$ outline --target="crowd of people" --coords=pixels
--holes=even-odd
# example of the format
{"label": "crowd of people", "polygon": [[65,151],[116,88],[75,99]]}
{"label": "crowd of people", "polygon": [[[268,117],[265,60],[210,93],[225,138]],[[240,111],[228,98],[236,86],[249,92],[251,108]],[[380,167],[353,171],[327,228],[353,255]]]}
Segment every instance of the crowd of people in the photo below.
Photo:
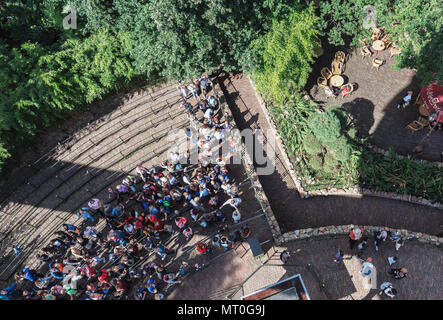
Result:
{"label": "crowd of people", "polygon": [[[349,234],[349,239],[350,249],[353,250],[357,248],[356,258],[362,262],[360,273],[363,277],[371,277],[375,271],[375,267],[372,263],[372,258],[370,257],[364,258],[364,252],[369,243],[369,237],[363,233],[365,233],[365,229],[354,227]],[[388,240],[391,240],[395,242],[395,248],[397,252],[402,245],[403,245],[405,240],[399,235],[393,234],[389,231],[383,230],[374,231],[373,237],[374,239],[373,243],[376,252],[380,251],[380,246]],[[400,268],[395,266],[398,262],[398,258],[395,256],[390,256],[386,258],[391,270],[387,273],[397,280],[402,279],[407,277],[408,272],[406,268]],[[394,288],[392,282],[386,281],[380,285],[380,290],[379,295],[385,295],[393,299],[397,293],[397,289]],[[334,263],[340,263],[344,258],[343,251],[339,249],[334,259]],[[380,278],[381,274],[377,274],[378,278]]]}
{"label": "crowd of people", "polygon": [[[231,249],[236,242],[244,241],[251,232],[246,223],[234,229],[229,226],[241,222],[241,202],[239,184],[235,182],[223,156],[215,156],[216,161],[210,161],[214,156],[216,144],[228,139],[233,126],[227,121],[220,122],[223,115],[219,115],[219,102],[215,95],[206,96],[211,91],[212,81],[204,73],[201,78],[188,86],[178,83],[178,90],[191,123],[191,128],[184,129],[188,147],[186,153],[170,152],[166,161],[150,168],[138,165],[133,175],[126,176],[120,184],[108,188],[108,199],[92,199],[78,211],[79,225],[63,224],[63,229],[56,232],[46,246],[40,249],[36,256],[40,263],[39,267],[34,269],[26,267],[16,274],[14,282],[0,292],[0,300],[21,299],[56,300],[62,299],[85,300],[133,299],[139,300],[154,299],[164,299],[171,286],[181,283],[186,275],[204,268],[205,264],[197,260],[202,255],[212,255],[218,250],[220,254]],[[182,260],[177,255],[177,250],[170,249],[169,243],[179,240],[183,243],[189,243],[195,234],[207,235],[210,230],[216,231],[191,246],[196,253],[195,264]],[[194,164],[189,163],[192,144],[198,154],[198,162]],[[100,219],[106,222],[100,231],[97,226]],[[193,107],[189,100],[191,94],[197,104]],[[231,144],[231,154],[236,152],[235,145]],[[197,117],[200,109],[204,117]],[[179,262],[176,267],[172,267],[175,260]],[[15,250],[23,250],[16,245]]]}

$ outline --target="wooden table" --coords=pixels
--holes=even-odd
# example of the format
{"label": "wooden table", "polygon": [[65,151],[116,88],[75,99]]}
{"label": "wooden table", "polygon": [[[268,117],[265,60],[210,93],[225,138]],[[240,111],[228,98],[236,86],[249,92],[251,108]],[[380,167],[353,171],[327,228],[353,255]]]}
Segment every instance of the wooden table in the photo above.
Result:
{"label": "wooden table", "polygon": [[385,49],[385,43],[381,40],[377,40],[372,43],[372,48],[376,51],[381,51]]}
{"label": "wooden table", "polygon": [[334,87],[338,87],[338,88],[342,86],[344,82],[344,78],[342,76],[338,75],[333,75],[330,79],[330,85]]}
{"label": "wooden table", "polygon": [[419,107],[419,112],[422,116],[429,117],[430,115],[429,111],[426,108],[422,103]]}

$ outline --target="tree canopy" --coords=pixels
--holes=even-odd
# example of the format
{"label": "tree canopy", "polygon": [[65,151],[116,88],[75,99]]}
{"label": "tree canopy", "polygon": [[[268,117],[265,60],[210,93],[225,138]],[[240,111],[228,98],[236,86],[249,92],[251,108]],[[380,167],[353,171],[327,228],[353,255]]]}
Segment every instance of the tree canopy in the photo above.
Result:
{"label": "tree canopy", "polygon": [[[425,84],[436,81],[442,81],[443,77],[443,35],[442,31],[443,19],[440,0],[380,0],[376,1],[368,0],[331,0],[320,2],[321,29],[328,35],[329,42],[336,45],[345,44],[345,39],[349,39],[350,45],[358,45],[358,39],[369,38],[372,31],[370,26],[371,14],[375,18],[374,22],[376,27],[384,27],[389,36],[390,40],[395,42],[402,50],[402,54],[396,57],[396,68],[414,68],[418,70],[418,75]],[[373,13],[368,15],[369,10],[365,6],[371,6]]]}
{"label": "tree canopy", "polygon": [[254,41],[251,46],[259,51],[257,55],[260,60],[260,53],[262,53],[262,63],[256,69],[253,74],[259,91],[263,93],[264,97],[277,105],[285,103],[290,97],[292,93],[305,85],[312,69],[310,64],[314,62],[316,54],[316,49],[319,45],[318,35],[319,31],[317,27],[319,19],[315,14],[313,5],[307,8],[299,11],[295,11],[286,19],[279,21],[274,20],[271,31],[262,37]]}

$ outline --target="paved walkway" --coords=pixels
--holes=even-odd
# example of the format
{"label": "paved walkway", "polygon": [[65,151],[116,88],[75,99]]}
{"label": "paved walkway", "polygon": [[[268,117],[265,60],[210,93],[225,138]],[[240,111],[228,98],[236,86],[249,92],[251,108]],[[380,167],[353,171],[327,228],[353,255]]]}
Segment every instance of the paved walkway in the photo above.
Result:
{"label": "paved walkway", "polygon": [[[436,235],[442,232],[443,218],[442,210],[421,205],[412,204],[407,202],[376,197],[366,196],[359,197],[331,196],[321,196],[305,199],[301,199],[292,180],[288,174],[284,164],[280,159],[278,149],[275,164],[276,169],[272,175],[260,175],[260,179],[272,207],[277,220],[283,232],[292,231],[296,229],[321,227],[322,226],[351,224],[384,226],[432,234]],[[221,87],[240,129],[261,127],[265,135],[269,126],[262,112],[254,91],[248,79],[241,74],[235,75],[222,74],[220,78]]]}
{"label": "paved walkway", "polygon": [[[243,286],[233,298],[239,298],[254,291],[297,274],[301,275],[311,299],[320,300],[384,300],[390,298],[378,296],[378,290],[366,289],[363,285],[360,272],[362,262],[351,256],[357,252],[349,250],[347,237],[338,238],[314,239],[292,242],[283,248],[292,251],[286,267],[282,265],[279,259],[279,254],[275,254],[267,264],[259,269]],[[405,300],[420,300],[443,299],[443,292],[441,287],[443,270],[443,259],[442,250],[434,246],[411,241],[406,243],[399,251],[395,251],[393,242],[388,242],[380,246],[380,250],[376,252],[373,245],[369,244],[364,253],[364,258],[372,257],[377,273],[377,289],[382,282],[390,281],[399,292],[394,299]],[[408,278],[399,280],[395,280],[386,272],[390,271],[387,256],[398,256],[398,261],[393,267],[405,267],[408,271]],[[337,265],[332,261],[338,248],[343,250],[345,257],[344,263]],[[312,264],[311,269],[306,264]]]}
{"label": "paved walkway", "polygon": [[[170,295],[168,299],[176,299],[197,300],[205,298],[217,300],[225,300],[229,299],[238,300],[243,296],[297,274],[301,275],[311,300],[384,300],[389,298],[378,296],[379,290],[365,289],[360,272],[362,262],[355,257],[356,252],[349,250],[349,246],[346,236],[336,238],[313,239],[291,242],[286,246],[268,250],[268,255],[263,258],[264,265],[253,261],[249,253],[244,254],[242,248],[232,252],[207,268],[198,272],[184,282]],[[366,249],[363,258],[372,257],[374,265],[377,271],[377,289],[383,281],[390,281],[398,291],[397,300],[420,300],[443,299],[443,292],[441,287],[443,270],[443,259],[442,250],[434,246],[413,241],[409,241],[396,252],[393,242],[388,242],[380,246],[380,250],[376,252],[371,242]],[[408,268],[408,278],[400,280],[392,279],[388,273],[389,267],[387,260],[387,256],[398,256],[398,262],[392,266]],[[334,264],[333,259],[338,249],[342,249],[346,260],[341,264]],[[287,249],[292,253],[286,265],[282,265],[279,256],[280,252]]]}
{"label": "paved walkway", "polygon": [[[143,91],[136,93],[110,113],[91,130],[79,135],[74,141],[52,153],[50,157],[39,162],[32,169],[28,184],[21,185],[1,206],[0,232],[1,254],[10,253],[9,245],[20,243],[27,249],[13,264],[10,259],[2,260],[2,271],[1,280],[7,280],[21,265],[33,263],[31,256],[35,249],[47,243],[54,231],[59,230],[62,223],[78,223],[77,218],[73,213],[91,197],[107,198],[106,188],[120,181],[124,172],[131,172],[138,163],[148,165],[157,164],[164,159],[165,153],[170,144],[166,133],[187,123],[177,103],[176,93],[173,86],[161,86],[151,93]],[[311,240],[295,242],[289,246],[290,250],[299,251],[293,258],[298,267],[262,267],[242,288],[239,284],[261,266],[253,260],[246,244],[226,253],[217,250],[212,256],[203,257],[201,261],[208,266],[188,278],[170,294],[169,299],[224,299],[238,289],[234,299],[295,273],[301,273],[312,299],[327,299],[328,295],[338,299],[367,297],[355,283],[353,288],[349,279],[358,269],[357,261],[351,263],[345,271],[334,273],[335,264],[319,264],[314,267],[314,273],[326,276],[318,279],[306,268],[306,264],[333,256],[338,247],[346,249],[346,240]],[[412,218],[420,228],[431,224],[428,219],[434,218],[432,223],[436,230],[442,222],[436,212],[416,215],[413,211],[409,211],[411,222],[407,221],[405,213],[393,220],[394,214],[387,214],[387,221],[380,221],[380,216],[371,216],[361,209],[362,199],[356,199],[353,208],[349,198],[327,204],[330,198],[300,200],[278,158],[274,175],[261,179],[277,218],[284,231],[305,227],[312,227],[330,224],[363,223],[361,219],[368,219],[369,223],[398,227],[395,223],[412,226]],[[441,251],[434,247],[411,243],[401,250],[401,262],[410,270],[411,276],[404,284],[406,289],[398,287],[406,296],[398,295],[401,299],[441,298],[441,291],[427,290],[427,284],[441,277]],[[248,108],[255,97],[246,77],[232,80],[236,88],[226,78],[223,87],[228,90],[227,99],[240,127],[259,125],[264,129],[267,123],[257,110]],[[181,239],[170,245],[179,251],[167,262],[174,272],[182,260],[193,261],[202,257],[195,257],[195,250],[189,250],[195,242],[212,233],[209,229],[195,236],[188,244]],[[247,223],[270,255],[272,254],[269,229],[264,218],[260,217]],[[242,188],[242,197],[248,205],[242,209],[243,220],[256,216],[260,208],[254,197],[253,192],[246,183]],[[233,166],[233,175],[237,181],[245,181],[245,176],[242,166]],[[326,283],[328,294],[320,290],[319,281]],[[336,214],[342,210],[334,210],[337,203],[342,205],[344,214]],[[374,206],[373,202],[384,199],[368,198],[368,205]],[[391,209],[396,212],[399,202],[393,200]],[[268,263],[280,263],[274,255]],[[240,105],[243,113],[242,118],[237,117]],[[139,114],[147,114],[149,118],[141,118]],[[422,281],[424,285],[413,291]],[[389,209],[388,205],[382,204],[383,209]],[[117,129],[111,134],[108,130]]]}
{"label": "paved walkway", "polygon": [[[386,150],[390,147],[400,154],[406,155],[411,154],[414,147],[423,140],[424,152],[422,158],[433,161],[442,161],[440,155],[443,150],[443,131],[433,132],[426,138],[429,130],[425,129],[418,132],[413,132],[405,128],[407,124],[419,117],[417,105],[411,104],[405,109],[396,109],[398,102],[406,95],[408,90],[414,91],[412,99],[414,104],[420,90],[420,80],[412,70],[403,69],[399,70],[392,70],[391,67],[395,62],[394,58],[391,59],[389,49],[375,54],[370,57],[363,59],[358,50],[345,47],[333,47],[323,42],[325,53],[317,59],[307,84],[306,88],[314,99],[326,107],[331,106],[343,105],[354,119],[358,133],[362,137],[369,137],[370,142]],[[346,81],[357,85],[354,93],[344,98],[340,97],[333,99],[327,98],[323,89],[318,88],[316,80],[324,66],[330,68],[335,53],[338,49],[347,52],[344,75]],[[372,66],[372,61],[375,57],[384,60],[385,64],[377,71]]]}

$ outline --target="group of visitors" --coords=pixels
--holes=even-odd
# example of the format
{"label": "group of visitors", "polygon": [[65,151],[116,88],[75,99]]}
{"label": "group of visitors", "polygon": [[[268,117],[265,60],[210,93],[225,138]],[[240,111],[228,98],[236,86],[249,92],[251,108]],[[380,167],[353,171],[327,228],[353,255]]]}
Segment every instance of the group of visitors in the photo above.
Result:
{"label": "group of visitors", "polygon": [[[364,236],[365,229],[354,227],[349,234],[350,249],[353,250],[356,246],[358,250],[356,257],[363,262],[360,272],[363,277],[371,276],[375,269],[375,267],[372,263],[372,257],[363,258],[364,251],[368,244],[368,236]],[[374,236],[374,247],[377,252],[380,250],[380,246],[389,239],[395,241],[395,247],[397,252],[404,240],[403,241],[399,235],[393,235],[390,231],[382,230],[374,231],[373,238]],[[406,268],[395,268],[394,264],[398,263],[398,258],[395,256],[391,256],[387,258],[390,268],[388,274],[392,275],[394,279],[401,279],[407,277],[408,272]],[[380,295],[385,294],[392,299],[397,294],[397,290],[393,287],[392,283],[385,281],[380,286]],[[340,249],[335,258],[334,262],[338,263],[343,260],[343,253]]]}
{"label": "group of visitors", "polygon": [[[205,98],[213,82],[205,75],[188,88],[205,116],[200,120],[192,111],[192,124],[198,127],[196,139],[199,156],[197,164],[189,164],[190,151],[183,155],[173,152],[169,153],[167,160],[159,165],[147,168],[142,165],[137,166],[135,174],[126,176],[119,185],[109,188],[109,198],[105,201],[93,198],[76,213],[82,221],[81,225],[63,224],[63,230],[56,231],[48,245],[40,249],[36,256],[41,263],[37,271],[25,266],[15,277],[15,282],[0,292],[0,299],[36,299],[47,300],[70,299],[94,300],[121,299],[163,299],[169,287],[182,282],[184,276],[192,271],[199,271],[205,266],[199,261],[192,265],[184,260],[175,270],[171,259],[167,267],[166,260],[178,252],[167,247],[173,240],[188,244],[196,233],[202,233],[206,230],[218,230],[205,239],[198,241],[192,246],[197,254],[196,259],[201,255],[209,255],[218,250],[222,253],[231,249],[235,243],[246,239],[251,231],[246,224],[231,233],[228,225],[231,221],[235,224],[240,222],[242,201],[238,184],[233,179],[223,157],[219,157],[216,163],[212,163],[205,158],[208,153],[205,146],[219,131],[228,136],[232,126],[229,122],[221,123],[215,113],[207,116],[204,107],[215,109],[219,101],[213,96],[207,100],[201,99],[199,89]],[[189,105],[186,88],[179,82],[185,103]],[[103,230],[97,230],[97,223],[101,218],[106,222]],[[226,216],[226,208],[230,208],[230,216]]]}

